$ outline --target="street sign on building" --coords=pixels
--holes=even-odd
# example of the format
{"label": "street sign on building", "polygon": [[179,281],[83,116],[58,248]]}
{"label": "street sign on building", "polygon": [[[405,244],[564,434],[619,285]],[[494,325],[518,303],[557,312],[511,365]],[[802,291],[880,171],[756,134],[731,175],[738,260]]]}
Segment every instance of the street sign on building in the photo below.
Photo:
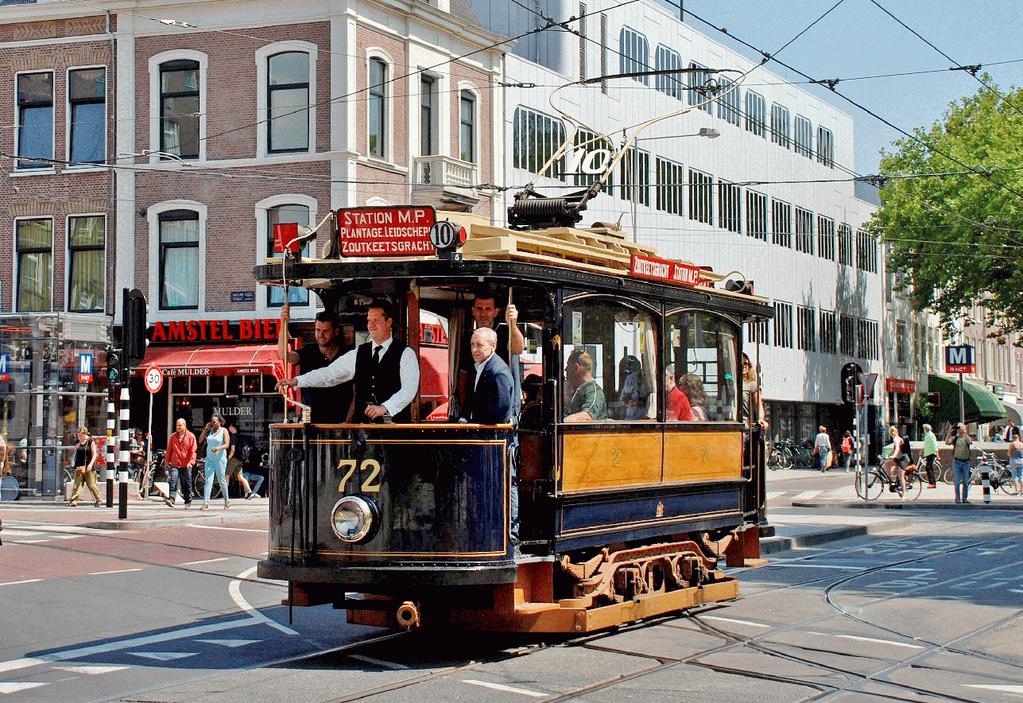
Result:
{"label": "street sign on building", "polygon": [[160,367],[155,364],[151,364],[145,369],[144,376],[144,383],[147,390],[152,394],[158,393],[162,388],[164,381],[164,375]]}
{"label": "street sign on building", "polygon": [[971,345],[954,345],[945,347],[945,369],[946,373],[974,373],[976,369],[975,360],[975,348]]}
{"label": "street sign on building", "polygon": [[79,383],[90,383],[93,379],[93,364],[94,356],[90,353],[82,353],[78,355],[77,374],[77,379]]}

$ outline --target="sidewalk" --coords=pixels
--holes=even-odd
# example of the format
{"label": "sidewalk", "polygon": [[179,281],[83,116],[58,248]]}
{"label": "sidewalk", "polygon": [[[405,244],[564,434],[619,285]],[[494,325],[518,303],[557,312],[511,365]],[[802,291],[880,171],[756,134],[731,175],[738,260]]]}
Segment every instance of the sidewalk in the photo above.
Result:
{"label": "sidewalk", "polygon": [[201,498],[193,501],[192,506],[186,509],[180,499],[175,508],[170,508],[155,496],[145,501],[138,498],[129,498],[127,506],[127,518],[118,520],[118,502],[116,492],[113,507],[106,507],[105,503],[96,509],[90,501],[81,501],[77,507],[67,507],[62,500],[51,498],[23,497],[16,501],[0,501],[0,516],[7,522],[23,521],[55,525],[77,526],[111,530],[135,530],[182,525],[191,523],[212,525],[267,519],[270,502],[265,498],[252,499],[236,498],[231,500],[229,509],[224,509],[222,500],[211,501],[209,510],[200,510]]}

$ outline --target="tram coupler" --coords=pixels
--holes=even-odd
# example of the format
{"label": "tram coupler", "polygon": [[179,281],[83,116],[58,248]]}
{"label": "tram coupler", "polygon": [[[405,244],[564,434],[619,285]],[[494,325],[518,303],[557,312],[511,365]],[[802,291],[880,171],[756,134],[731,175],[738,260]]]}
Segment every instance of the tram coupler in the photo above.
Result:
{"label": "tram coupler", "polygon": [[743,567],[752,568],[767,565],[767,560],[761,558],[760,545],[760,533],[759,526],[751,524],[743,527],[733,533],[732,538],[725,550],[726,564],[731,567]]}

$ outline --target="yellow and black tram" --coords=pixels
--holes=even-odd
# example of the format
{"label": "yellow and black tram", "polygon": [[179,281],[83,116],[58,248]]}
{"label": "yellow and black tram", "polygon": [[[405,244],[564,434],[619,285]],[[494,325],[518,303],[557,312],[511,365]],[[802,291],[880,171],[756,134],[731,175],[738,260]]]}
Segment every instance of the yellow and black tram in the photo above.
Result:
{"label": "yellow and black tram", "polygon": [[[720,567],[757,557],[759,528],[764,519],[763,461],[756,436],[741,416],[743,324],[772,316],[767,302],[689,263],[665,260],[603,227],[516,232],[450,216],[462,228],[464,247],[436,252],[426,245],[394,245],[415,228],[388,226],[409,221],[408,214],[393,208],[360,236],[385,242],[350,255],[334,244],[323,259],[276,260],[255,269],[259,282],[311,288],[356,338],[365,338],[365,310],[372,300],[384,297],[397,307],[395,335],[419,354],[422,384],[408,423],[318,425],[293,421],[271,425],[269,556],[258,565],[260,577],[288,581],[291,606],[331,603],[346,610],[351,622],[406,627],[448,625],[502,631],[583,632],[737,596],[739,587]],[[513,300],[526,341],[517,366],[529,392],[515,424],[488,426],[459,422],[458,407],[472,322],[470,305],[482,285],[503,305]],[[590,381],[589,392],[602,394],[601,410],[581,416],[570,411],[582,383]]]}

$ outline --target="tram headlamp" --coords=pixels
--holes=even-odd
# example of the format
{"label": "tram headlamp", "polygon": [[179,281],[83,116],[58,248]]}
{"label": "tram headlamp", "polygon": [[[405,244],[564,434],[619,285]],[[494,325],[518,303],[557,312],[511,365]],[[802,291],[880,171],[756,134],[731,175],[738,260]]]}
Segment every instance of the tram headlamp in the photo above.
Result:
{"label": "tram headlamp", "polygon": [[375,504],[371,501],[358,496],[345,496],[336,503],[331,514],[331,527],[336,536],[345,543],[357,543],[368,539],[375,530],[378,513]]}

